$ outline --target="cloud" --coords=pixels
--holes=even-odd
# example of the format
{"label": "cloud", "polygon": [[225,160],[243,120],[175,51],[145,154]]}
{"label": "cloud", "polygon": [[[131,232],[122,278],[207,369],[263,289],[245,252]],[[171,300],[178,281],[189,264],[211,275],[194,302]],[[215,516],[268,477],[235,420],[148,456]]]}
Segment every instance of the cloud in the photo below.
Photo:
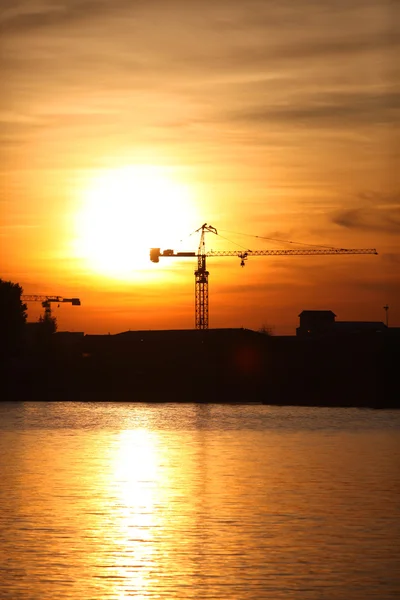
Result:
{"label": "cloud", "polygon": [[[262,43],[260,39],[255,38],[252,43],[238,40],[236,45],[227,49],[227,53],[216,56],[216,65],[223,63],[237,69],[244,68],[254,71],[262,68],[265,72],[280,68],[295,67],[306,71],[316,64],[323,66],[326,71],[331,67],[336,68],[339,61],[346,57],[369,54],[390,52],[400,47],[400,39],[398,33],[388,31],[380,32],[352,34],[344,32],[335,36],[330,33],[326,36],[319,34],[316,38],[309,30],[307,35],[299,35],[299,29],[294,26],[292,31],[293,39],[288,38],[278,39],[272,32],[272,37],[268,42]],[[347,65],[343,65],[344,71]]]}
{"label": "cloud", "polygon": [[331,125],[337,123],[354,125],[358,124],[387,123],[400,122],[400,92],[390,92],[374,93],[367,92],[347,93],[335,92],[295,97],[290,103],[275,104],[247,109],[232,115],[235,120],[255,123],[276,122],[292,124],[296,122],[302,122],[312,126]]}
{"label": "cloud", "polygon": [[392,298],[394,302],[400,295],[400,281],[393,278],[392,279],[387,278],[380,280],[373,280],[373,281],[366,279],[358,281],[354,284],[354,288],[358,290],[359,293],[368,292],[372,292],[378,294],[380,294],[382,298]]}
{"label": "cloud", "polygon": [[357,208],[339,212],[333,219],[333,223],[349,229],[356,229],[364,231],[368,231],[383,232],[389,234],[396,234],[400,233],[400,207],[391,211],[381,211],[372,209],[366,210],[362,208]]}
{"label": "cloud", "polygon": [[369,192],[371,193],[360,193],[359,198],[363,201],[364,205],[340,210],[332,216],[332,222],[344,228],[362,231],[370,231],[396,235],[400,233],[400,194],[386,194]]}
{"label": "cloud", "polygon": [[382,260],[392,266],[395,265],[400,265],[400,252],[397,253],[391,252],[382,255]]}
{"label": "cloud", "polygon": [[12,0],[3,4],[2,11],[2,15],[0,19],[0,33],[8,35],[19,34],[35,30],[44,30],[53,28],[58,26],[71,25],[81,22],[87,19],[96,19],[110,11],[114,13],[120,9],[130,5],[125,1],[121,0],[110,2],[107,0],[68,0],[61,3],[52,3],[46,4],[39,2],[32,1],[25,3],[17,3]]}
{"label": "cloud", "polygon": [[[251,172],[251,183],[284,168],[297,178],[295,188],[301,186],[300,174],[315,168],[315,160],[328,155],[333,164],[343,157],[344,144],[354,160],[375,161],[389,152],[387,141],[394,132],[386,126],[400,121],[400,91],[385,85],[383,70],[390,68],[384,58],[399,44],[390,15],[394,4],[382,0],[378,9],[372,0],[282,1],[205,0],[201,4],[179,0],[63,0],[57,3],[50,0],[7,1],[0,20],[6,37],[1,63],[5,89],[0,104],[8,120],[0,123],[4,146],[17,153],[23,143],[36,145],[35,155],[55,156],[54,147],[60,142],[60,151],[79,153],[87,141],[86,154],[94,139],[120,151],[135,145],[163,148],[180,159],[201,165],[237,163],[263,166],[263,173],[241,169],[229,174],[230,182],[235,175],[240,180]],[[377,124],[386,127],[386,141],[375,139],[358,139],[360,125],[369,129]],[[317,153],[308,141],[316,132],[318,136]],[[305,165],[307,154],[314,165]],[[375,10],[380,18],[370,19]]]}

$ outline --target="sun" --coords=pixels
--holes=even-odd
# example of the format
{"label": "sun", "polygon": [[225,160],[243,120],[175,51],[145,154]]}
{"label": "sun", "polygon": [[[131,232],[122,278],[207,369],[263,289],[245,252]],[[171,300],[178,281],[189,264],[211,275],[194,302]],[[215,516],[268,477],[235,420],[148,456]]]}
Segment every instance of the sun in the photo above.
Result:
{"label": "sun", "polygon": [[81,205],[76,215],[75,255],[84,261],[91,271],[119,279],[128,279],[149,268],[149,247],[169,247],[184,235],[190,234],[197,222],[194,195],[190,186],[179,182],[167,168],[140,165],[123,167],[101,172],[89,184],[82,194]]}

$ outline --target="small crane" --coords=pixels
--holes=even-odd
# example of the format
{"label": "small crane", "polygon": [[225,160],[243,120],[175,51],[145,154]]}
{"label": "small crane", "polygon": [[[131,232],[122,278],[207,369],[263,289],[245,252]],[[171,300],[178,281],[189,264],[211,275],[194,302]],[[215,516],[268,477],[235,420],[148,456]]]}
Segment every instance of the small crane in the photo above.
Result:
{"label": "small crane", "polygon": [[51,303],[70,303],[74,306],[81,306],[80,298],[65,298],[61,296],[34,295],[33,295],[21,295],[21,301],[26,302],[38,301],[42,303],[42,306],[45,310],[45,316],[51,317]]}
{"label": "small crane", "polygon": [[200,232],[200,240],[197,252],[179,252],[175,253],[173,249],[168,249],[161,252],[161,248],[150,248],[150,260],[155,263],[158,263],[160,257],[172,257],[176,258],[197,257],[198,264],[195,273],[195,328],[201,330],[208,329],[209,320],[208,293],[208,279],[209,273],[206,268],[206,257],[230,257],[237,256],[240,260],[240,265],[244,268],[245,262],[249,257],[258,256],[282,256],[327,255],[344,255],[367,254],[378,254],[376,249],[353,249],[333,248],[307,249],[295,249],[291,250],[283,249],[267,250],[225,251],[212,251],[206,252],[205,245],[205,233],[208,232],[218,235],[217,229],[209,224],[205,223],[194,233]]}

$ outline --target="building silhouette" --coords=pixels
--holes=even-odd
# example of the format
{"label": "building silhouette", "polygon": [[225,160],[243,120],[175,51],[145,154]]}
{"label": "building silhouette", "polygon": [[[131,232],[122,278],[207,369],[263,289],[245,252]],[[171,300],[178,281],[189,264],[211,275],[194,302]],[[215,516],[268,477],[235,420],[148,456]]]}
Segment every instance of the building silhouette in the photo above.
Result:
{"label": "building silhouette", "polygon": [[336,321],[336,315],[330,310],[304,310],[299,314],[300,322],[299,327],[296,328],[296,336],[300,338],[321,338],[333,336],[363,335],[387,333],[388,328],[383,322],[365,321]]}

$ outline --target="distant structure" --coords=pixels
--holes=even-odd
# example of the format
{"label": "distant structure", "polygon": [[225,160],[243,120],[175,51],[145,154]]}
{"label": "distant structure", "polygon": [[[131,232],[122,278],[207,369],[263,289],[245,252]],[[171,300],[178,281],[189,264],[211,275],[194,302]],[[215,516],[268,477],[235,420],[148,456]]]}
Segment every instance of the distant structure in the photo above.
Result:
{"label": "distant structure", "polygon": [[38,301],[42,303],[42,306],[45,310],[45,314],[47,317],[51,317],[51,303],[57,303],[59,307],[60,303],[70,303],[74,306],[80,306],[81,302],[79,298],[65,298],[61,296],[51,295],[41,295],[22,295],[21,298],[22,302],[36,302]]}
{"label": "distant structure", "polygon": [[383,333],[387,331],[387,326],[382,322],[350,321],[335,321],[336,315],[330,310],[304,310],[298,315],[300,319],[300,325],[296,329],[296,336],[303,338],[316,338],[332,336],[360,334]]}
{"label": "distant structure", "polygon": [[296,337],[312,337],[316,335],[327,334],[332,332],[334,328],[336,315],[330,310],[304,310],[298,315],[300,319],[300,324],[296,331]]}
{"label": "distant structure", "polygon": [[387,304],[382,308],[385,310],[386,318],[386,325],[388,328],[388,316],[389,306]]}

